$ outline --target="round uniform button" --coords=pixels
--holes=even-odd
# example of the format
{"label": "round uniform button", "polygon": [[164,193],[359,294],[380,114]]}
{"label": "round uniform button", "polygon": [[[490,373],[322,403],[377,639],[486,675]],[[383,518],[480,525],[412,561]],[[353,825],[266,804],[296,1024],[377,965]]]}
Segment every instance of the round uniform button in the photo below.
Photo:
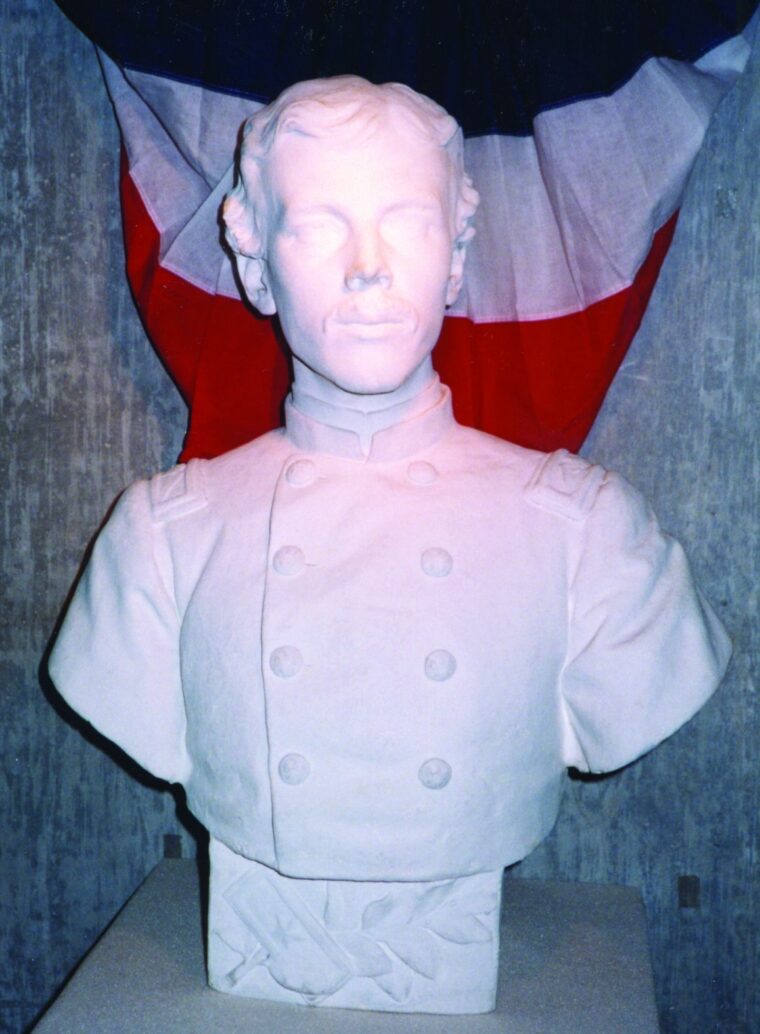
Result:
{"label": "round uniform button", "polygon": [[444,649],[438,649],[431,652],[425,659],[425,674],[427,678],[436,681],[445,681],[451,677],[457,669],[456,660],[450,652]]}
{"label": "round uniform button", "polygon": [[317,475],[317,470],[315,465],[311,460],[305,459],[299,459],[290,464],[286,471],[285,477],[289,484],[299,487],[308,485],[314,481]]}
{"label": "round uniform button", "polygon": [[282,757],[279,763],[278,770],[281,780],[288,785],[298,785],[304,782],[308,777],[310,773],[310,765],[306,758],[299,754],[295,753],[290,753]]}
{"label": "round uniform button", "polygon": [[416,484],[425,485],[432,483],[438,478],[438,473],[435,467],[427,461],[415,461],[410,463],[407,469],[407,476],[409,480]]}
{"label": "round uniform button", "polygon": [[450,554],[445,549],[438,547],[432,547],[425,550],[421,556],[421,566],[424,573],[430,577],[441,578],[446,576],[451,572],[453,564],[453,560]]}
{"label": "round uniform button", "polygon": [[299,573],[305,565],[305,556],[303,552],[298,546],[284,546],[277,550],[273,557],[273,566],[275,571],[282,575],[291,576]]}
{"label": "round uniform button", "polygon": [[418,776],[421,782],[426,788],[433,789],[439,789],[445,787],[449,782],[451,778],[452,772],[450,765],[444,760],[439,758],[431,758],[424,762],[419,769]]}
{"label": "round uniform button", "polygon": [[295,646],[286,645],[276,648],[270,655],[269,662],[272,672],[277,676],[281,678],[289,678],[295,676],[300,670],[303,664],[303,659],[299,650]]}

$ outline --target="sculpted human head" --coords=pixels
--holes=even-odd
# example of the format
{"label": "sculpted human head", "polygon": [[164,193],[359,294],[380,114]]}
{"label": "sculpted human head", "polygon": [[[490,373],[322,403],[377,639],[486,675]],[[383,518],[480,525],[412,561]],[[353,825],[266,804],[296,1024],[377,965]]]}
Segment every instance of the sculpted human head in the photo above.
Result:
{"label": "sculpted human head", "polygon": [[318,374],[347,391],[363,394],[389,392],[403,384],[428,357],[440,332],[445,307],[454,301],[461,287],[466,246],[474,233],[472,222],[479,198],[463,168],[463,136],[454,119],[435,103],[399,83],[376,86],[351,75],[296,84],[248,120],[243,131],[238,182],[224,203],[224,221],[246,295],[263,314],[278,313],[293,354]]}

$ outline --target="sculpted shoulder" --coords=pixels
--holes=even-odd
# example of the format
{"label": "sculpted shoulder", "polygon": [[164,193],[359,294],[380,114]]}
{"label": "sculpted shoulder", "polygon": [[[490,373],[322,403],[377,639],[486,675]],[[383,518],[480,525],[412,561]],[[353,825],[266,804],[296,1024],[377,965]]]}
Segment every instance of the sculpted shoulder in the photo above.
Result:
{"label": "sculpted shoulder", "polygon": [[472,468],[496,468],[513,471],[518,478],[524,478],[530,474],[547,454],[520,446],[502,438],[474,428],[456,423],[453,430],[445,440],[446,448],[462,462]]}
{"label": "sculpted shoulder", "polygon": [[578,456],[562,449],[546,455],[536,469],[524,493],[528,502],[542,509],[557,513],[572,520],[581,521],[589,514],[595,503],[599,492],[608,475],[606,469],[599,465],[590,463]]}
{"label": "sculpted shoulder", "polygon": [[484,476],[496,476],[502,483],[507,480],[511,489],[520,493],[528,504],[574,521],[584,520],[593,507],[600,489],[609,475],[605,469],[563,449],[548,453],[526,448],[474,429],[459,426],[454,437],[462,462],[470,470],[480,470]]}
{"label": "sculpted shoulder", "polygon": [[230,505],[250,506],[260,494],[269,498],[284,458],[289,450],[281,429],[277,429],[218,457],[209,460],[195,459],[154,476],[147,481],[151,520],[155,524],[165,524],[204,510],[215,512]]}

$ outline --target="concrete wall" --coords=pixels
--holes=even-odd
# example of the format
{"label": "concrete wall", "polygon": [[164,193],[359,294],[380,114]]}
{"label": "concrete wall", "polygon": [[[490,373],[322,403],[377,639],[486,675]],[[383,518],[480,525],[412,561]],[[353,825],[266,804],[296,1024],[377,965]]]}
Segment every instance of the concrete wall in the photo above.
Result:
{"label": "concrete wall", "polygon": [[[84,546],[120,489],[136,477],[169,465],[179,450],[184,423],[183,406],[143,335],[125,285],[117,196],[118,137],[92,50],[48,0],[0,0],[0,81],[3,85],[1,212],[0,493],[0,700],[2,705],[0,783],[0,1031],[21,1031],[166,848],[191,854],[198,834],[180,804],[80,723],[54,699],[40,666]],[[754,351],[760,325],[760,200],[757,187],[760,64],[755,60],[749,75],[722,106],[691,184],[674,245],[646,319],[584,453],[623,472],[651,498],[666,527],[684,540],[703,585],[735,639],[736,654],[724,689],[692,723],[644,760],[609,778],[571,781],[557,830],[513,875],[640,885],[646,899],[664,1030],[681,1034],[744,1034],[760,1029],[758,930],[758,711],[751,680],[757,656],[758,514],[758,364]]]}
{"label": "concrete wall", "polygon": [[0,405],[0,741],[0,1031],[19,1031],[51,994],[163,852],[163,834],[179,832],[173,798],[117,762],[49,699],[40,671],[42,657],[87,542],[120,489],[133,478],[172,463],[181,445],[185,409],[146,340],[125,284],[117,188],[118,134],[93,49],[48,0],[2,0],[0,46],[2,190]]}
{"label": "concrete wall", "polygon": [[[643,323],[582,453],[623,473],[647,495],[664,526],[684,543],[702,588],[726,624],[735,646],[731,667],[721,689],[693,721],[648,756],[612,777],[570,782],[559,823],[550,838],[516,870],[515,875],[623,883],[642,887],[646,903],[663,1029],[681,1034],[751,1034],[760,1030],[760,711],[756,697],[760,648],[760,348],[760,55],[757,44],[748,73],[720,108],[690,182],[674,242]],[[699,880],[699,908],[679,907],[679,878],[692,876]],[[681,896],[687,903],[696,883],[681,881]]]}

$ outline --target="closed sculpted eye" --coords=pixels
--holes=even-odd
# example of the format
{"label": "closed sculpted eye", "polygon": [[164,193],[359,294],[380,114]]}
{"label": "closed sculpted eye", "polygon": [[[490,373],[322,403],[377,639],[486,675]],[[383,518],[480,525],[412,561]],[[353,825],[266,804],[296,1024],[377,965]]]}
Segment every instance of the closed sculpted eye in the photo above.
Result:
{"label": "closed sculpted eye", "polygon": [[433,206],[422,206],[412,205],[396,207],[385,214],[381,224],[381,232],[383,239],[392,245],[401,245],[407,242],[422,241],[445,228],[440,209]]}
{"label": "closed sculpted eye", "polygon": [[308,248],[318,251],[330,252],[342,246],[347,238],[347,224],[339,216],[329,212],[316,212],[307,214],[293,216],[287,219],[283,228],[285,236]]}

